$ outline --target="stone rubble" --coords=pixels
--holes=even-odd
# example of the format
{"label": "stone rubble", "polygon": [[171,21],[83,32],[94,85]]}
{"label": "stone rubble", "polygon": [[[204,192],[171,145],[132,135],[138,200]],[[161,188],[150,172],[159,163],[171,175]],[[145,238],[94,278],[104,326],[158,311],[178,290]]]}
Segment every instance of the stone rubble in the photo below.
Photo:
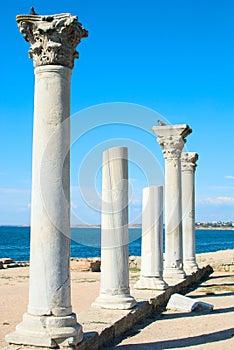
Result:
{"label": "stone rubble", "polygon": [[213,310],[214,306],[210,304],[202,302],[195,300],[192,298],[177,293],[173,294],[172,294],[167,305],[167,309],[178,311],[188,312],[195,311],[205,311],[209,312]]}

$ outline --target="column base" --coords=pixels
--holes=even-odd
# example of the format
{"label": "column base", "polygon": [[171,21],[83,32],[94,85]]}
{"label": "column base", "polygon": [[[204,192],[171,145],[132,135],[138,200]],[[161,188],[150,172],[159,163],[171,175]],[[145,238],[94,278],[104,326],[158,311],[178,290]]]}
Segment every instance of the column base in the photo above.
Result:
{"label": "column base", "polygon": [[123,309],[121,310],[129,309],[133,308],[137,303],[135,299],[130,295],[114,295],[100,294],[97,298],[92,304],[93,307],[109,309]]}
{"label": "column base", "polygon": [[134,286],[135,289],[141,289],[160,290],[164,290],[168,288],[168,286],[166,282],[160,277],[151,277],[141,276]]}
{"label": "column base", "polygon": [[49,316],[36,316],[25,313],[23,316],[23,321],[16,326],[16,331],[12,333],[6,335],[5,339],[9,344],[28,345],[42,347],[54,348],[67,347],[73,347],[82,341],[83,337],[83,333],[81,325],[77,323],[76,319],[76,315],[74,313],[70,315],[61,317]]}
{"label": "column base", "polygon": [[177,267],[170,267],[172,268],[166,267],[163,272],[163,277],[165,280],[169,279],[173,279],[181,281],[185,279],[186,276],[184,270]]}
{"label": "column base", "polygon": [[194,258],[190,258],[192,259],[185,260],[183,266],[184,270],[186,274],[187,275],[191,275],[191,274],[196,272],[197,270],[198,272],[198,266]]}

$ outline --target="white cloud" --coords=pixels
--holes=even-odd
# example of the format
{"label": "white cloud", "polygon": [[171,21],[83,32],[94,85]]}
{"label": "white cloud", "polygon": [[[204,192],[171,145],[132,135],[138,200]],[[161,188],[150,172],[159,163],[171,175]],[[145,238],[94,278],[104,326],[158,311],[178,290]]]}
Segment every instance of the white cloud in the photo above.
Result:
{"label": "white cloud", "polygon": [[225,176],[226,179],[230,179],[233,180],[234,178],[234,176],[230,175]]}
{"label": "white cloud", "polygon": [[17,208],[16,211],[19,212],[28,212],[29,210],[29,208],[27,207],[19,207],[21,208]]}
{"label": "white cloud", "polygon": [[31,203],[28,203],[27,206],[24,206],[16,208],[16,211],[19,212],[25,212],[30,211],[31,207]]}
{"label": "white cloud", "polygon": [[137,178],[129,178],[129,182],[131,183],[135,183],[139,181]]}
{"label": "white cloud", "polygon": [[130,198],[130,203],[128,204],[133,205],[141,205],[141,199],[137,198],[132,198],[131,200]]}
{"label": "white cloud", "polygon": [[222,196],[218,196],[220,197],[214,197],[198,198],[196,202],[197,204],[208,205],[234,205],[234,197]]}

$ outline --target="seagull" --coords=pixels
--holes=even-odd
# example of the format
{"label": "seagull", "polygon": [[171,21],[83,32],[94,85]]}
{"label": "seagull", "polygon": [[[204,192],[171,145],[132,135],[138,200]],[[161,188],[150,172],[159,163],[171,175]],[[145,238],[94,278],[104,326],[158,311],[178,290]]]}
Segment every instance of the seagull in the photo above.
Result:
{"label": "seagull", "polygon": [[30,11],[30,15],[39,15],[35,12],[34,8],[35,7],[31,7]]}
{"label": "seagull", "polygon": [[157,121],[159,126],[165,126],[166,124],[160,120]]}

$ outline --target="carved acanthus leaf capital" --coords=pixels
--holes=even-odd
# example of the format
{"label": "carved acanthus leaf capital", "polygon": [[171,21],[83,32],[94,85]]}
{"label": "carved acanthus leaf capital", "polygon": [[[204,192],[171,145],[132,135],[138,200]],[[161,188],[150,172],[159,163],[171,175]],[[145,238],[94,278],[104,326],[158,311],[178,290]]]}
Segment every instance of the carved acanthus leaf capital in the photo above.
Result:
{"label": "carved acanthus leaf capital", "polygon": [[197,163],[198,158],[198,154],[194,152],[182,152],[181,157],[181,170],[184,171],[191,171],[195,172],[195,170],[197,166],[196,161]]}
{"label": "carved acanthus leaf capital", "polygon": [[29,52],[29,57],[34,59],[34,67],[46,65],[61,65],[72,69],[74,65],[74,59],[78,57],[78,53],[76,50],[77,45],[80,43],[81,39],[87,37],[88,33],[78,21],[77,17],[67,13],[49,16],[27,15],[18,15],[16,18],[20,32],[24,34],[25,40],[31,44]]}
{"label": "carved acanthus leaf capital", "polygon": [[182,136],[176,135],[172,136],[165,136],[167,137],[159,136],[157,139],[157,141],[162,148],[164,150],[162,151],[165,159],[177,159],[181,157],[181,153],[183,148],[186,141]]}

